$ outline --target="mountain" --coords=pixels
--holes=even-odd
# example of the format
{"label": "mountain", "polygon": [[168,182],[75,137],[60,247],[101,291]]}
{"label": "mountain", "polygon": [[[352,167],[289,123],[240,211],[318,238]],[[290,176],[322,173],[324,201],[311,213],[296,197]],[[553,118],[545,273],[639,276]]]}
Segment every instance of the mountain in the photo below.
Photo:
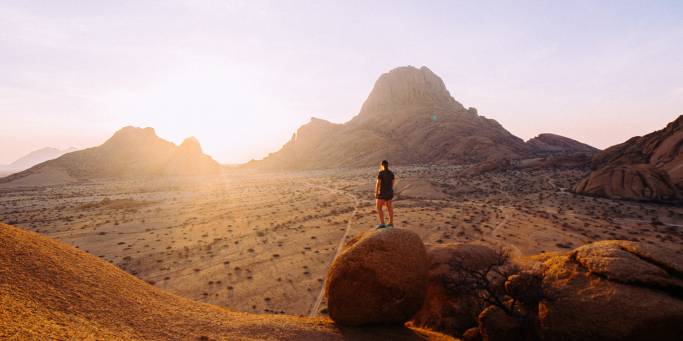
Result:
{"label": "mountain", "polygon": [[508,132],[497,121],[478,115],[475,108],[467,109],[452,97],[441,79],[426,67],[417,68],[410,66],[396,68],[380,76],[358,114],[346,123],[338,124],[315,118],[300,128],[280,150],[260,160],[247,163],[251,167],[271,169],[303,169],[372,166],[387,158],[393,164],[439,164],[472,163],[494,158],[517,158],[530,154],[530,148],[524,141]]}
{"label": "mountain", "polygon": [[76,148],[72,147],[62,150],[50,147],[46,147],[31,152],[24,156],[7,165],[0,165],[0,170],[4,172],[16,172],[24,170],[43,162],[56,158],[60,156],[77,150]]}
{"label": "mountain", "polygon": [[140,128],[128,126],[119,130],[102,145],[70,153],[34,166],[29,169],[0,180],[0,182],[15,182],[21,184],[45,184],[60,183],[100,178],[117,178],[135,176],[215,174],[221,171],[220,165],[207,155],[203,154],[198,141],[194,138],[188,138],[179,146],[158,137],[152,128]]}
{"label": "mountain", "polygon": [[623,143],[611,147],[595,155],[592,160],[592,172],[574,188],[577,193],[592,195],[636,200],[674,202],[683,200],[683,114],[662,129],[643,136],[634,137]]}
{"label": "mountain", "polygon": [[224,308],[186,299],[148,284],[105,261],[68,245],[37,234],[0,223],[0,316],[0,339],[35,340],[59,339],[64,340],[96,339],[101,340],[302,340],[342,340],[346,339],[369,340],[452,340],[452,338],[420,329],[400,327],[340,328],[327,319],[276,315],[260,315],[234,312]]}
{"label": "mountain", "polygon": [[591,146],[569,138],[554,134],[544,133],[537,136],[527,141],[527,145],[531,148],[532,152],[540,154],[548,154],[557,153],[561,154],[570,153],[586,153],[593,154],[598,152],[600,150]]}

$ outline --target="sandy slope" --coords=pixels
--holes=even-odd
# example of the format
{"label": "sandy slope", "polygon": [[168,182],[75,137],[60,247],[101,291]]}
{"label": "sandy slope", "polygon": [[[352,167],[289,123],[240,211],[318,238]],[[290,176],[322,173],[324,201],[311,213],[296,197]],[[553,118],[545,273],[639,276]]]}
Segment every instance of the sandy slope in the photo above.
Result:
{"label": "sandy slope", "polygon": [[443,336],[420,330],[394,327],[353,329],[339,328],[324,318],[304,318],[280,315],[258,315],[232,312],[226,309],[189,300],[156,288],[122,271],[113,265],[63,243],[0,223],[0,339],[144,339],[148,340],[159,339],[303,339],[307,340],[342,339],[449,339]]}

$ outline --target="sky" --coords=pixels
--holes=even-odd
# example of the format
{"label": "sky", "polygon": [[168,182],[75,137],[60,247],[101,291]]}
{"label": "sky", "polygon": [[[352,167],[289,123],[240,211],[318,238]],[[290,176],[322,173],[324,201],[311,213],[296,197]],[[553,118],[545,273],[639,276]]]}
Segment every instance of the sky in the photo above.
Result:
{"label": "sky", "polygon": [[342,123],[356,115],[379,75],[401,65],[427,66],[441,77],[456,100],[501,123],[506,129],[525,140],[545,132],[560,134],[602,148],[660,129],[683,113],[683,1],[263,1],[57,1],[0,1],[0,164],[10,162],[31,151],[47,146],[84,148],[99,145],[123,126],[154,127],[159,136],[178,144],[189,135],[198,138],[205,151],[221,163],[238,163],[261,158],[279,149],[299,126],[316,117]]}

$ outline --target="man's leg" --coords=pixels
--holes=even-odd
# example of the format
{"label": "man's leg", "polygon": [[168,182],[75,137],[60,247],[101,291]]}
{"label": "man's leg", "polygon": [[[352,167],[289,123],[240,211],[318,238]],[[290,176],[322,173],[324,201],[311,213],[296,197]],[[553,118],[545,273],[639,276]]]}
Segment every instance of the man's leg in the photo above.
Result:
{"label": "man's leg", "polygon": [[393,201],[391,200],[386,200],[385,203],[387,207],[389,216],[389,224],[392,225],[393,225]]}
{"label": "man's leg", "polygon": [[379,220],[380,224],[384,225],[384,216],[383,212],[382,207],[384,203],[384,200],[378,199],[376,201],[376,207]]}

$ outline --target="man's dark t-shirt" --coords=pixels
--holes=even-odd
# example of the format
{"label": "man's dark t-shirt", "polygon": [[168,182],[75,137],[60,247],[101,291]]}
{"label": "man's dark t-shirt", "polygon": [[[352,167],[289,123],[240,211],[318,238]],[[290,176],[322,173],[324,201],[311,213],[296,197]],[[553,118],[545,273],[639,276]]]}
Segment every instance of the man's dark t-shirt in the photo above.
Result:
{"label": "man's dark t-shirt", "polygon": [[380,181],[380,192],[377,199],[389,200],[393,199],[393,192],[392,183],[394,179],[394,174],[389,170],[381,170],[376,178]]}

